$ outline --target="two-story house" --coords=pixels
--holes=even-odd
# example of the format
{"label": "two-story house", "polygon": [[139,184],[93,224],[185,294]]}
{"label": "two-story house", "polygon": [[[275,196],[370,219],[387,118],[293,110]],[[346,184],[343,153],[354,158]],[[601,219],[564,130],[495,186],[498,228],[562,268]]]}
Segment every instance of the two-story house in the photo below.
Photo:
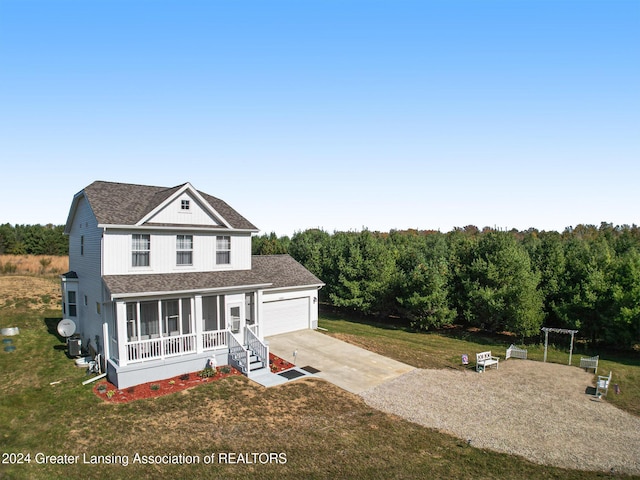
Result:
{"label": "two-story house", "polygon": [[109,380],[120,388],[200,370],[212,359],[218,365],[231,364],[250,376],[252,369],[268,366],[268,345],[264,337],[297,330],[317,327],[318,311],[317,299],[321,281],[288,255],[251,256],[251,236],[259,230],[224,201],[197,190],[189,183],[170,188],[96,181],[74,196],[65,229],[69,239],[69,271],[62,276],[63,316],[75,321],[83,346],[98,353]]}

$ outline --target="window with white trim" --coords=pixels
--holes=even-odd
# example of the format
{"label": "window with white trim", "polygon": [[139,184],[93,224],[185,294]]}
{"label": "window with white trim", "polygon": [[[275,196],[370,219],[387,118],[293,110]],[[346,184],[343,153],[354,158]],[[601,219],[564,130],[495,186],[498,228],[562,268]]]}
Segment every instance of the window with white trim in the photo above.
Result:
{"label": "window with white trim", "polygon": [[67,292],[67,296],[68,312],[69,316],[76,317],[77,315],[77,308],[76,291],[70,290]]}
{"label": "window with white trim", "polygon": [[132,234],[132,267],[150,266],[150,234]]}
{"label": "window with white trim", "polygon": [[181,200],[181,209],[182,211],[186,211],[190,210],[190,200],[186,199],[182,199],[184,200]]}
{"label": "window with white trim", "polygon": [[230,253],[231,247],[230,236],[216,236],[216,264],[221,265],[226,265],[230,264]]}
{"label": "window with white trim", "polygon": [[176,261],[177,265],[193,265],[193,235],[177,235],[176,246]]}

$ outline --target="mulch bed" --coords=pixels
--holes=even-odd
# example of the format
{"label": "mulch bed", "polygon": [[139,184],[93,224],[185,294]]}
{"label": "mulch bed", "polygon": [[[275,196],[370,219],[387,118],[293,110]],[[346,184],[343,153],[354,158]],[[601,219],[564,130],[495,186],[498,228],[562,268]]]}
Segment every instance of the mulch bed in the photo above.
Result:
{"label": "mulch bed", "polygon": [[[224,366],[220,367],[216,367],[216,374],[206,377],[201,377],[199,372],[194,372],[166,379],[137,385],[123,389],[119,389],[109,382],[105,380],[97,382],[93,389],[94,393],[100,398],[109,403],[125,403],[137,400],[149,398],[155,398],[177,392],[200,385],[220,380],[227,377],[238,375],[243,375],[237,370],[229,366]],[[270,353],[270,367],[272,372],[277,373],[295,366],[279,357]]]}
{"label": "mulch bed", "polygon": [[270,360],[271,372],[277,373],[294,367],[295,365],[271,353],[269,355]]}

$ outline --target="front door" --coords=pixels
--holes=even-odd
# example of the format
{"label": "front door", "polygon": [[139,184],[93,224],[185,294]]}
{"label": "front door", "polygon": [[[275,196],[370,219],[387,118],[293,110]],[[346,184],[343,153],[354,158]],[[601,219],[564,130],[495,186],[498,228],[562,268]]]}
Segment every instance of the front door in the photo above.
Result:
{"label": "front door", "polygon": [[227,311],[226,311],[230,329],[233,333],[238,334],[244,326],[242,318],[241,311],[242,303],[228,303],[227,306]]}

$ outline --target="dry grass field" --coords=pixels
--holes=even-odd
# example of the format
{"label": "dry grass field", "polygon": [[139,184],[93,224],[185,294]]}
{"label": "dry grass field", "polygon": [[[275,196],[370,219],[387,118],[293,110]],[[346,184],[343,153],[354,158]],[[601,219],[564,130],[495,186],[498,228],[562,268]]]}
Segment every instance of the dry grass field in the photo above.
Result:
{"label": "dry grass field", "polygon": [[59,275],[68,271],[68,256],[7,255],[0,255],[0,307],[8,307],[17,308],[24,307],[32,310],[49,309],[59,309],[61,304],[61,296]]}
{"label": "dry grass field", "polygon": [[0,307],[9,307],[18,308],[22,306],[31,310],[52,309],[61,309],[61,294],[60,281],[57,276],[38,277],[32,276],[10,275],[0,275]]}
{"label": "dry grass field", "polygon": [[4,254],[0,256],[0,273],[24,275],[37,274],[37,275],[50,274],[54,275],[63,273],[68,271],[68,267],[69,261],[67,256],[35,255],[10,255]]}

